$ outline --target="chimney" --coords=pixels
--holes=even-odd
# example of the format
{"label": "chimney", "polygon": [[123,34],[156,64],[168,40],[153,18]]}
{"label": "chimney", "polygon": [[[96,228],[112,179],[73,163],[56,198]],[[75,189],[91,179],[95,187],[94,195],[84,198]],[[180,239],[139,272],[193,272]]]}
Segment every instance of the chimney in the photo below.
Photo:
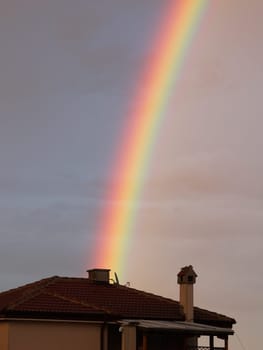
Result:
{"label": "chimney", "polygon": [[97,268],[88,270],[87,271],[89,275],[88,276],[89,280],[93,282],[93,283],[102,284],[109,284],[110,282],[110,269],[106,269]]}
{"label": "chimney", "polygon": [[180,272],[178,274],[178,283],[180,286],[180,303],[183,307],[186,321],[191,322],[195,321],[194,320],[194,302],[193,285],[195,284],[197,275],[193,269],[192,265],[190,265],[182,268]]}

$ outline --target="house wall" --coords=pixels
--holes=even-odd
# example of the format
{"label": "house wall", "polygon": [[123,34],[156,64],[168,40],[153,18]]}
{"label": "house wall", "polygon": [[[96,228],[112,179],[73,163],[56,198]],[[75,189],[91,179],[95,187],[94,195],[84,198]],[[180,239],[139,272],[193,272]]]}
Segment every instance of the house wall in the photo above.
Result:
{"label": "house wall", "polygon": [[80,350],[85,349],[100,350],[101,325],[82,323],[56,322],[20,321],[13,321],[9,323],[9,348],[3,348],[3,350],[71,350],[76,349]]}
{"label": "house wall", "polygon": [[8,348],[8,326],[7,322],[1,322],[0,325],[0,350],[7,350]]}

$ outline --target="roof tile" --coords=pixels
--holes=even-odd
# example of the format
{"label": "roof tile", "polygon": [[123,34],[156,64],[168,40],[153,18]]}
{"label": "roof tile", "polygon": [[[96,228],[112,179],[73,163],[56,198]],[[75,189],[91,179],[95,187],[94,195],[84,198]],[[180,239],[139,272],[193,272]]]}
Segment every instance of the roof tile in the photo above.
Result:
{"label": "roof tile", "polygon": [[[38,317],[49,314],[56,314],[57,319],[72,315],[76,315],[90,317],[95,315],[99,317],[105,316],[115,318],[170,320],[184,321],[184,317],[183,310],[179,302],[166,298],[132,288],[116,284],[97,284],[86,278],[74,278],[53,276],[6,292],[0,293],[0,313],[8,317],[12,315],[32,315],[37,313]],[[194,314],[196,322],[202,323],[219,325],[221,324],[230,326],[236,321],[226,316],[195,307]]]}

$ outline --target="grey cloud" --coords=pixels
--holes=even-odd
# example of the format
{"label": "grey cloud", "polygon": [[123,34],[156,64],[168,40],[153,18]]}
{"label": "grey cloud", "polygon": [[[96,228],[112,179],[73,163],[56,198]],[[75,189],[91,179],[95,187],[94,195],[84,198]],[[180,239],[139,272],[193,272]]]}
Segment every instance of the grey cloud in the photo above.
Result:
{"label": "grey cloud", "polygon": [[[30,279],[38,279],[39,275],[44,276],[51,274],[63,274],[65,270],[70,274],[74,275],[84,267],[79,264],[83,264],[82,257],[87,256],[92,246],[89,242],[88,237],[92,237],[95,228],[95,224],[91,218],[95,218],[95,214],[94,207],[77,205],[71,205],[64,202],[51,205],[47,207],[27,209],[23,209],[19,208],[10,210],[1,211],[0,218],[2,224],[0,233],[2,241],[0,249],[1,253],[0,256],[3,276],[11,276],[20,275],[20,278]],[[40,266],[37,274],[35,268],[36,262]],[[56,265],[56,271],[53,270]]]}
{"label": "grey cloud", "polygon": [[258,200],[263,199],[262,182],[263,168],[257,161],[250,158],[245,161],[226,155],[224,157],[217,159],[216,158],[205,161],[200,160],[197,155],[188,165],[184,165],[183,161],[179,160],[174,163],[173,168],[158,174],[152,173],[145,185],[145,200],[162,201],[194,196],[233,196],[240,197],[241,202],[245,198],[257,199]]}
{"label": "grey cloud", "polygon": [[[78,275],[84,270],[94,245],[98,220],[106,205],[120,206],[130,204],[119,201],[110,201],[106,196],[109,176],[115,169],[114,154],[119,148],[122,129],[137,84],[142,84],[139,76],[141,65],[149,59],[146,55],[164,7],[164,2],[157,0],[101,0],[97,1],[75,0],[2,0],[0,6],[1,83],[0,87],[1,113],[0,142],[0,236],[1,290],[52,274]],[[248,345],[255,348],[258,338],[262,304],[262,282],[258,276],[262,276],[262,187],[263,169],[261,157],[263,124],[261,103],[262,85],[262,1],[255,1],[248,5],[246,0],[223,0],[209,3],[208,13],[196,33],[195,41],[189,50],[157,138],[146,182],[138,204],[138,212],[131,234],[124,264],[126,270],[124,284],[128,279],[134,287],[177,298],[176,274],[182,265],[192,263],[199,274],[196,290],[196,303],[203,307],[234,316],[238,321],[237,332],[245,336]],[[255,325],[251,331],[251,319]]]}

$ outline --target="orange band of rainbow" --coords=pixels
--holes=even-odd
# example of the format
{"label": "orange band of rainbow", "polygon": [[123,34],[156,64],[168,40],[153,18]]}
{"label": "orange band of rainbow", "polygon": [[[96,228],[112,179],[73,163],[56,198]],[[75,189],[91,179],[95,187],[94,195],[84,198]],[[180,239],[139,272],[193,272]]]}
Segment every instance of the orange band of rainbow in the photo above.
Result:
{"label": "orange band of rainbow", "polygon": [[97,245],[92,262],[93,266],[111,268],[121,274],[123,269],[126,256],[139,197],[145,178],[152,149],[162,122],[165,116],[165,112],[171,95],[174,91],[187,51],[202,15],[208,4],[208,0],[172,0],[167,8],[150,51],[149,60],[139,76],[138,90],[127,117],[127,124],[123,134],[114,165],[120,175],[116,182],[110,182],[108,194],[109,205],[102,213],[97,234]]}

